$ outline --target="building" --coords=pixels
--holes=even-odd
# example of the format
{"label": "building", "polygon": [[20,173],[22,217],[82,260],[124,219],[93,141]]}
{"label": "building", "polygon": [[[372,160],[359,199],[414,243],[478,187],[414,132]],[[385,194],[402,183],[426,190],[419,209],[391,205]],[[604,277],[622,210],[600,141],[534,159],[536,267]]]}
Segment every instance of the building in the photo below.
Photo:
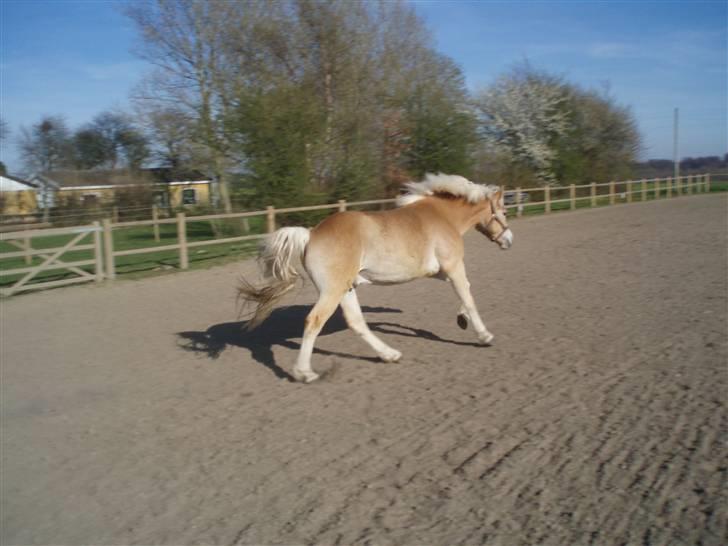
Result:
{"label": "building", "polygon": [[174,209],[182,207],[215,205],[212,188],[214,183],[197,172],[174,172],[169,169],[156,168],[138,171],[118,170],[62,170],[35,174],[30,180],[37,188],[39,208],[51,208],[63,206],[81,207],[122,206],[129,203],[144,205],[156,204],[161,207]]}
{"label": "building", "polygon": [[38,211],[37,196],[36,192],[38,188],[35,184],[17,177],[5,174],[0,177],[0,213],[4,216],[19,216],[32,214]]}

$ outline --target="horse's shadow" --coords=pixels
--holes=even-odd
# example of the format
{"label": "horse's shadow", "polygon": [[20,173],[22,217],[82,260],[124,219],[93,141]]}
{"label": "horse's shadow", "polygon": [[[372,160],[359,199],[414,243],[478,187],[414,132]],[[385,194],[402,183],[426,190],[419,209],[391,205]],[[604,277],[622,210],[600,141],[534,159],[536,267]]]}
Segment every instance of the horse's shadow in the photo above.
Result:
{"label": "horse's shadow", "polygon": [[[276,309],[271,314],[260,326],[251,331],[245,329],[247,321],[230,322],[214,325],[204,331],[188,331],[176,333],[180,349],[205,355],[212,359],[217,359],[225,349],[231,346],[246,348],[250,351],[253,358],[268,368],[279,378],[294,381],[293,377],[276,364],[272,349],[276,345],[295,350],[300,349],[300,343],[293,340],[301,337],[305,319],[311,309],[311,305],[295,305]],[[429,331],[389,322],[367,322],[373,332],[411,337],[421,337],[429,340],[466,346],[480,346],[474,343],[443,339]],[[348,329],[340,308],[339,307],[322,329],[320,337]],[[314,353],[379,363],[380,358],[314,348]],[[366,313],[402,313],[397,309],[382,307],[371,307],[363,306],[362,311]]]}

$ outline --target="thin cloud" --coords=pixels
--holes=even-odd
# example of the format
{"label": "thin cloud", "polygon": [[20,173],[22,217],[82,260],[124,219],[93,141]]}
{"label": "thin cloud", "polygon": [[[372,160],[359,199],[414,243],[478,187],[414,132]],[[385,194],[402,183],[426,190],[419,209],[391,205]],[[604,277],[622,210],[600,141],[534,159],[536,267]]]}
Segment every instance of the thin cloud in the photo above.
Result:
{"label": "thin cloud", "polygon": [[599,42],[590,45],[587,51],[588,55],[594,58],[603,59],[617,59],[622,58],[635,57],[637,53],[634,46],[630,44],[622,42]]}
{"label": "thin cloud", "polygon": [[135,77],[141,74],[150,67],[148,64],[140,61],[126,61],[114,63],[87,63],[79,65],[76,69],[94,81],[106,81],[118,79],[124,81],[128,81],[130,77]]}

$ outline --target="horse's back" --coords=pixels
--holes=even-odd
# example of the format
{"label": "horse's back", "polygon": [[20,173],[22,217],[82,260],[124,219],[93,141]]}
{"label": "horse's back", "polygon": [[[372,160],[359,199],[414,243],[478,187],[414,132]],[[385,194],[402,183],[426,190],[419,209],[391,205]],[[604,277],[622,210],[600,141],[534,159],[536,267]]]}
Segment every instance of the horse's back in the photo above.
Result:
{"label": "horse's back", "polygon": [[359,244],[362,236],[368,227],[369,224],[366,213],[358,211],[346,211],[344,212],[338,212],[328,217],[319,223],[311,232],[311,239],[328,244],[346,244],[347,246]]}
{"label": "horse's back", "polygon": [[405,244],[411,245],[416,239],[420,239],[426,236],[427,226],[426,219],[416,211],[405,207],[386,211],[351,211],[339,212],[323,220],[312,232],[312,236],[331,244],[343,244],[355,246],[360,249],[364,246],[403,242]]}

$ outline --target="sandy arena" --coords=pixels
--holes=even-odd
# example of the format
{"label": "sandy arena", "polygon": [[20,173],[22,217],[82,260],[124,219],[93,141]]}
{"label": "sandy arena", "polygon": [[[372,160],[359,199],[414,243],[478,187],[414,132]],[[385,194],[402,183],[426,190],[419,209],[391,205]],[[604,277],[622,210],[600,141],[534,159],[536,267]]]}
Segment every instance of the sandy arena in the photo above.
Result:
{"label": "sandy arena", "polygon": [[2,301],[2,544],[160,544],[586,545],[722,545],[727,543],[728,393],[728,195],[703,195],[513,220],[514,248],[505,253],[477,233],[468,235],[466,262],[475,300],[495,341],[491,348],[477,346],[473,330],[460,331],[455,320],[459,304],[449,284],[431,279],[393,287],[361,287],[358,296],[373,332],[405,354],[399,364],[385,364],[334,315],[318,340],[312,366],[326,375],[311,386],[291,382],[289,377],[314,289],[308,284],[255,333],[242,333],[234,296],[237,276],[255,271],[253,261],[147,279],[75,287],[19,296]]}

